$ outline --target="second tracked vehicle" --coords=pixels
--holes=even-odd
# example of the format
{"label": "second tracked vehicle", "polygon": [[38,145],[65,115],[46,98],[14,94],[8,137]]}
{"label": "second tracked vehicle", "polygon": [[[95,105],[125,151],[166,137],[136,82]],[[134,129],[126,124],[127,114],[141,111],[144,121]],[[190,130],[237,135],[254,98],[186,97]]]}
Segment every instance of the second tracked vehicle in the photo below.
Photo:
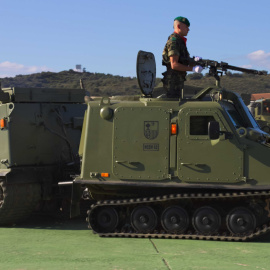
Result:
{"label": "second tracked vehicle", "polygon": [[151,98],[155,80],[155,59],[152,53],[140,51],[137,60],[137,76],[143,94],[139,101],[118,101],[107,98],[89,102],[84,122],[80,146],[80,154],[82,158],[81,173],[72,183],[73,189],[71,215],[75,217],[79,212],[80,187],[85,187],[84,194],[98,201],[89,208],[87,220],[90,228],[101,236],[138,237],[202,239],[242,241],[252,239],[270,231],[269,223],[270,219],[270,135],[261,130],[239,95],[221,88],[219,82],[219,75],[228,69],[232,69],[261,75],[266,73],[253,70],[248,70],[209,60],[201,60],[200,65],[210,68],[210,72],[217,80],[217,85],[204,89],[189,99]]}
{"label": "second tracked vehicle", "polygon": [[59,189],[58,182],[73,178],[69,175],[78,173],[80,169],[80,161],[78,157],[78,151],[84,114],[86,107],[84,103],[85,90],[81,89],[23,88],[17,87],[0,89],[0,139],[1,143],[0,160],[0,226],[17,223],[26,218],[33,212],[37,210],[49,213],[58,211],[69,205],[70,195],[70,189],[66,187]]}
{"label": "second tracked vehicle", "polygon": [[260,125],[261,129],[268,133],[270,133],[270,99],[260,99],[253,102],[248,106],[251,112],[258,123]]}

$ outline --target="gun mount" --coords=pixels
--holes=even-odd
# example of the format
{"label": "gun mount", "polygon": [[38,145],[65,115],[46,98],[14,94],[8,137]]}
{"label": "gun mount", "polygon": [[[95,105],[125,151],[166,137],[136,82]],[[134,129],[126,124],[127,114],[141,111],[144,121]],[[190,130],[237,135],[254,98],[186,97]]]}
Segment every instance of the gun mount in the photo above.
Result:
{"label": "gun mount", "polygon": [[189,65],[196,66],[194,65],[199,65],[203,67],[204,68],[209,68],[209,75],[215,77],[217,86],[220,87],[220,75],[221,77],[225,71],[225,74],[228,70],[232,70],[251,74],[260,75],[267,75],[267,71],[262,70],[262,71],[251,69],[244,68],[231,65],[225,62],[220,62],[213,60],[205,59],[201,59],[197,61],[195,61],[195,57],[187,59],[181,59],[188,61]]}

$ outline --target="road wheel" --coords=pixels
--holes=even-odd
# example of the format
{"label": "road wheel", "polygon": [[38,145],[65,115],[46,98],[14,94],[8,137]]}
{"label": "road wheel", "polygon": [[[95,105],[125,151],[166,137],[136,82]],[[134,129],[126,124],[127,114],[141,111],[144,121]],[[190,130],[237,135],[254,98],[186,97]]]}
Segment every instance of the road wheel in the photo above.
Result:
{"label": "road wheel", "polygon": [[97,231],[105,233],[114,232],[114,231],[118,225],[119,221],[119,217],[117,211],[112,207],[102,207],[99,209],[97,209],[96,217],[96,221]]}
{"label": "road wheel", "polygon": [[153,231],[156,228],[157,224],[157,216],[155,212],[151,207],[145,206],[139,206],[134,209],[131,215],[131,223],[136,232],[143,233],[149,233]]}
{"label": "road wheel", "polygon": [[189,217],[187,211],[181,207],[177,206],[173,206],[166,208],[162,214],[161,219],[161,223],[163,228],[169,233],[182,233],[188,228],[189,224]]}
{"label": "road wheel", "polygon": [[221,225],[221,217],[217,210],[212,207],[207,206],[203,206],[203,207],[197,209],[194,214],[192,220],[193,227],[194,227],[196,231],[202,234],[212,234],[218,231]]}
{"label": "road wheel", "polygon": [[239,207],[232,209],[228,214],[226,218],[226,224],[228,229],[231,233],[236,234],[243,235],[251,233],[255,230],[256,226],[256,218],[252,211],[249,209],[245,207]]}

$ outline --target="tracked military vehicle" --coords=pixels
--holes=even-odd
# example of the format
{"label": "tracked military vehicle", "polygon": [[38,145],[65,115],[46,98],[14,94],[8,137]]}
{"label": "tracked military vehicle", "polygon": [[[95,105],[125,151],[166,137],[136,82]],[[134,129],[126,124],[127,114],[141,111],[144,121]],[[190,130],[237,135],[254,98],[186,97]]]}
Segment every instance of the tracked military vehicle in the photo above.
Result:
{"label": "tracked military vehicle", "polygon": [[57,89],[35,88],[16,88],[5,88],[0,90],[0,140],[1,144],[0,149],[0,225],[15,223],[25,218],[36,209],[45,205],[50,208],[54,206],[60,210],[63,198],[70,199],[70,192],[65,188],[59,190],[58,182],[65,181],[70,178],[70,174],[77,174],[79,171],[79,164],[78,151],[84,114],[86,107],[84,103],[85,90],[79,89]]}
{"label": "tracked military vehicle", "polygon": [[251,112],[261,128],[263,130],[268,133],[270,133],[270,99],[260,99],[253,102],[248,106]]}
{"label": "tracked military vehicle", "polygon": [[201,60],[198,64],[210,68],[210,73],[216,77],[218,83],[212,87],[207,87],[189,99],[151,98],[155,80],[155,59],[152,53],[140,51],[137,60],[137,73],[140,86],[143,94],[140,101],[120,101],[104,98],[99,101],[90,101],[85,115],[80,148],[80,154],[82,158],[81,173],[72,183],[73,189],[71,216],[79,214],[79,203],[81,186],[85,187],[84,194],[96,200],[89,210],[87,220],[93,231],[101,236],[173,238],[244,241],[252,239],[269,231],[270,211],[270,136],[261,130],[238,94],[222,89],[219,82],[219,75],[228,69],[232,69],[257,74],[266,74],[255,70],[248,70],[209,60]]}

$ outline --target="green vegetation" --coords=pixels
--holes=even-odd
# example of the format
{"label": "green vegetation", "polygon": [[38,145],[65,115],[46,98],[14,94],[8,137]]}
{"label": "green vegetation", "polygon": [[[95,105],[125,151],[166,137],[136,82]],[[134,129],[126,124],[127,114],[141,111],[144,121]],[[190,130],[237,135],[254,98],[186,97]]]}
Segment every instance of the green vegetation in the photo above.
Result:
{"label": "green vegetation", "polygon": [[[2,87],[37,87],[60,88],[80,88],[80,79],[83,79],[85,89],[89,91],[92,96],[132,95],[136,95],[140,93],[139,86],[135,77],[114,76],[110,74],[83,72],[81,73],[70,70],[68,71],[64,71],[57,73],[49,72],[45,72],[28,75],[18,75],[13,78],[5,78],[1,79],[2,83]],[[270,75],[264,76],[228,72],[228,74],[221,77],[221,85],[228,90],[232,90],[243,94],[257,93],[270,92]],[[206,74],[205,77],[201,74],[192,73],[187,76],[186,86],[204,87],[215,84],[215,79]],[[155,85],[161,85],[161,79],[159,77]]]}
{"label": "green vegetation", "polygon": [[[221,86],[228,90],[232,90],[241,94],[264,93],[270,92],[270,75],[262,76],[250,74],[234,73],[228,72],[227,75],[223,75],[221,78]],[[207,74],[200,77],[201,74],[197,74],[193,73],[188,75],[186,85],[193,86],[204,87],[208,85],[211,85],[215,84],[215,79]]]}
{"label": "green vegetation", "polygon": [[125,270],[158,269],[163,270],[190,269],[222,270],[232,269],[253,269],[264,270],[269,269],[269,245],[270,240],[269,236],[264,236],[254,242],[223,242],[190,240],[118,238],[101,238],[94,234],[87,227],[84,219],[68,220],[57,220],[43,216],[34,215],[23,224],[4,228],[0,228],[0,235],[1,247],[0,251],[1,265],[1,269],[9,270],[22,269],[28,270],[35,269],[51,270],[56,269],[80,269]]}
{"label": "green vegetation", "polygon": [[13,78],[5,78],[1,80],[3,88],[8,87],[35,87],[58,88],[80,88],[80,79],[82,79],[84,84],[85,89],[89,91],[92,96],[100,96],[104,95],[108,96],[115,95],[131,95],[138,94],[140,90],[136,78],[125,77],[121,76],[114,76],[110,74],[96,73],[84,72],[80,73],[72,70],[67,71],[63,71],[58,73],[49,72],[45,72],[28,75],[18,75]]}

